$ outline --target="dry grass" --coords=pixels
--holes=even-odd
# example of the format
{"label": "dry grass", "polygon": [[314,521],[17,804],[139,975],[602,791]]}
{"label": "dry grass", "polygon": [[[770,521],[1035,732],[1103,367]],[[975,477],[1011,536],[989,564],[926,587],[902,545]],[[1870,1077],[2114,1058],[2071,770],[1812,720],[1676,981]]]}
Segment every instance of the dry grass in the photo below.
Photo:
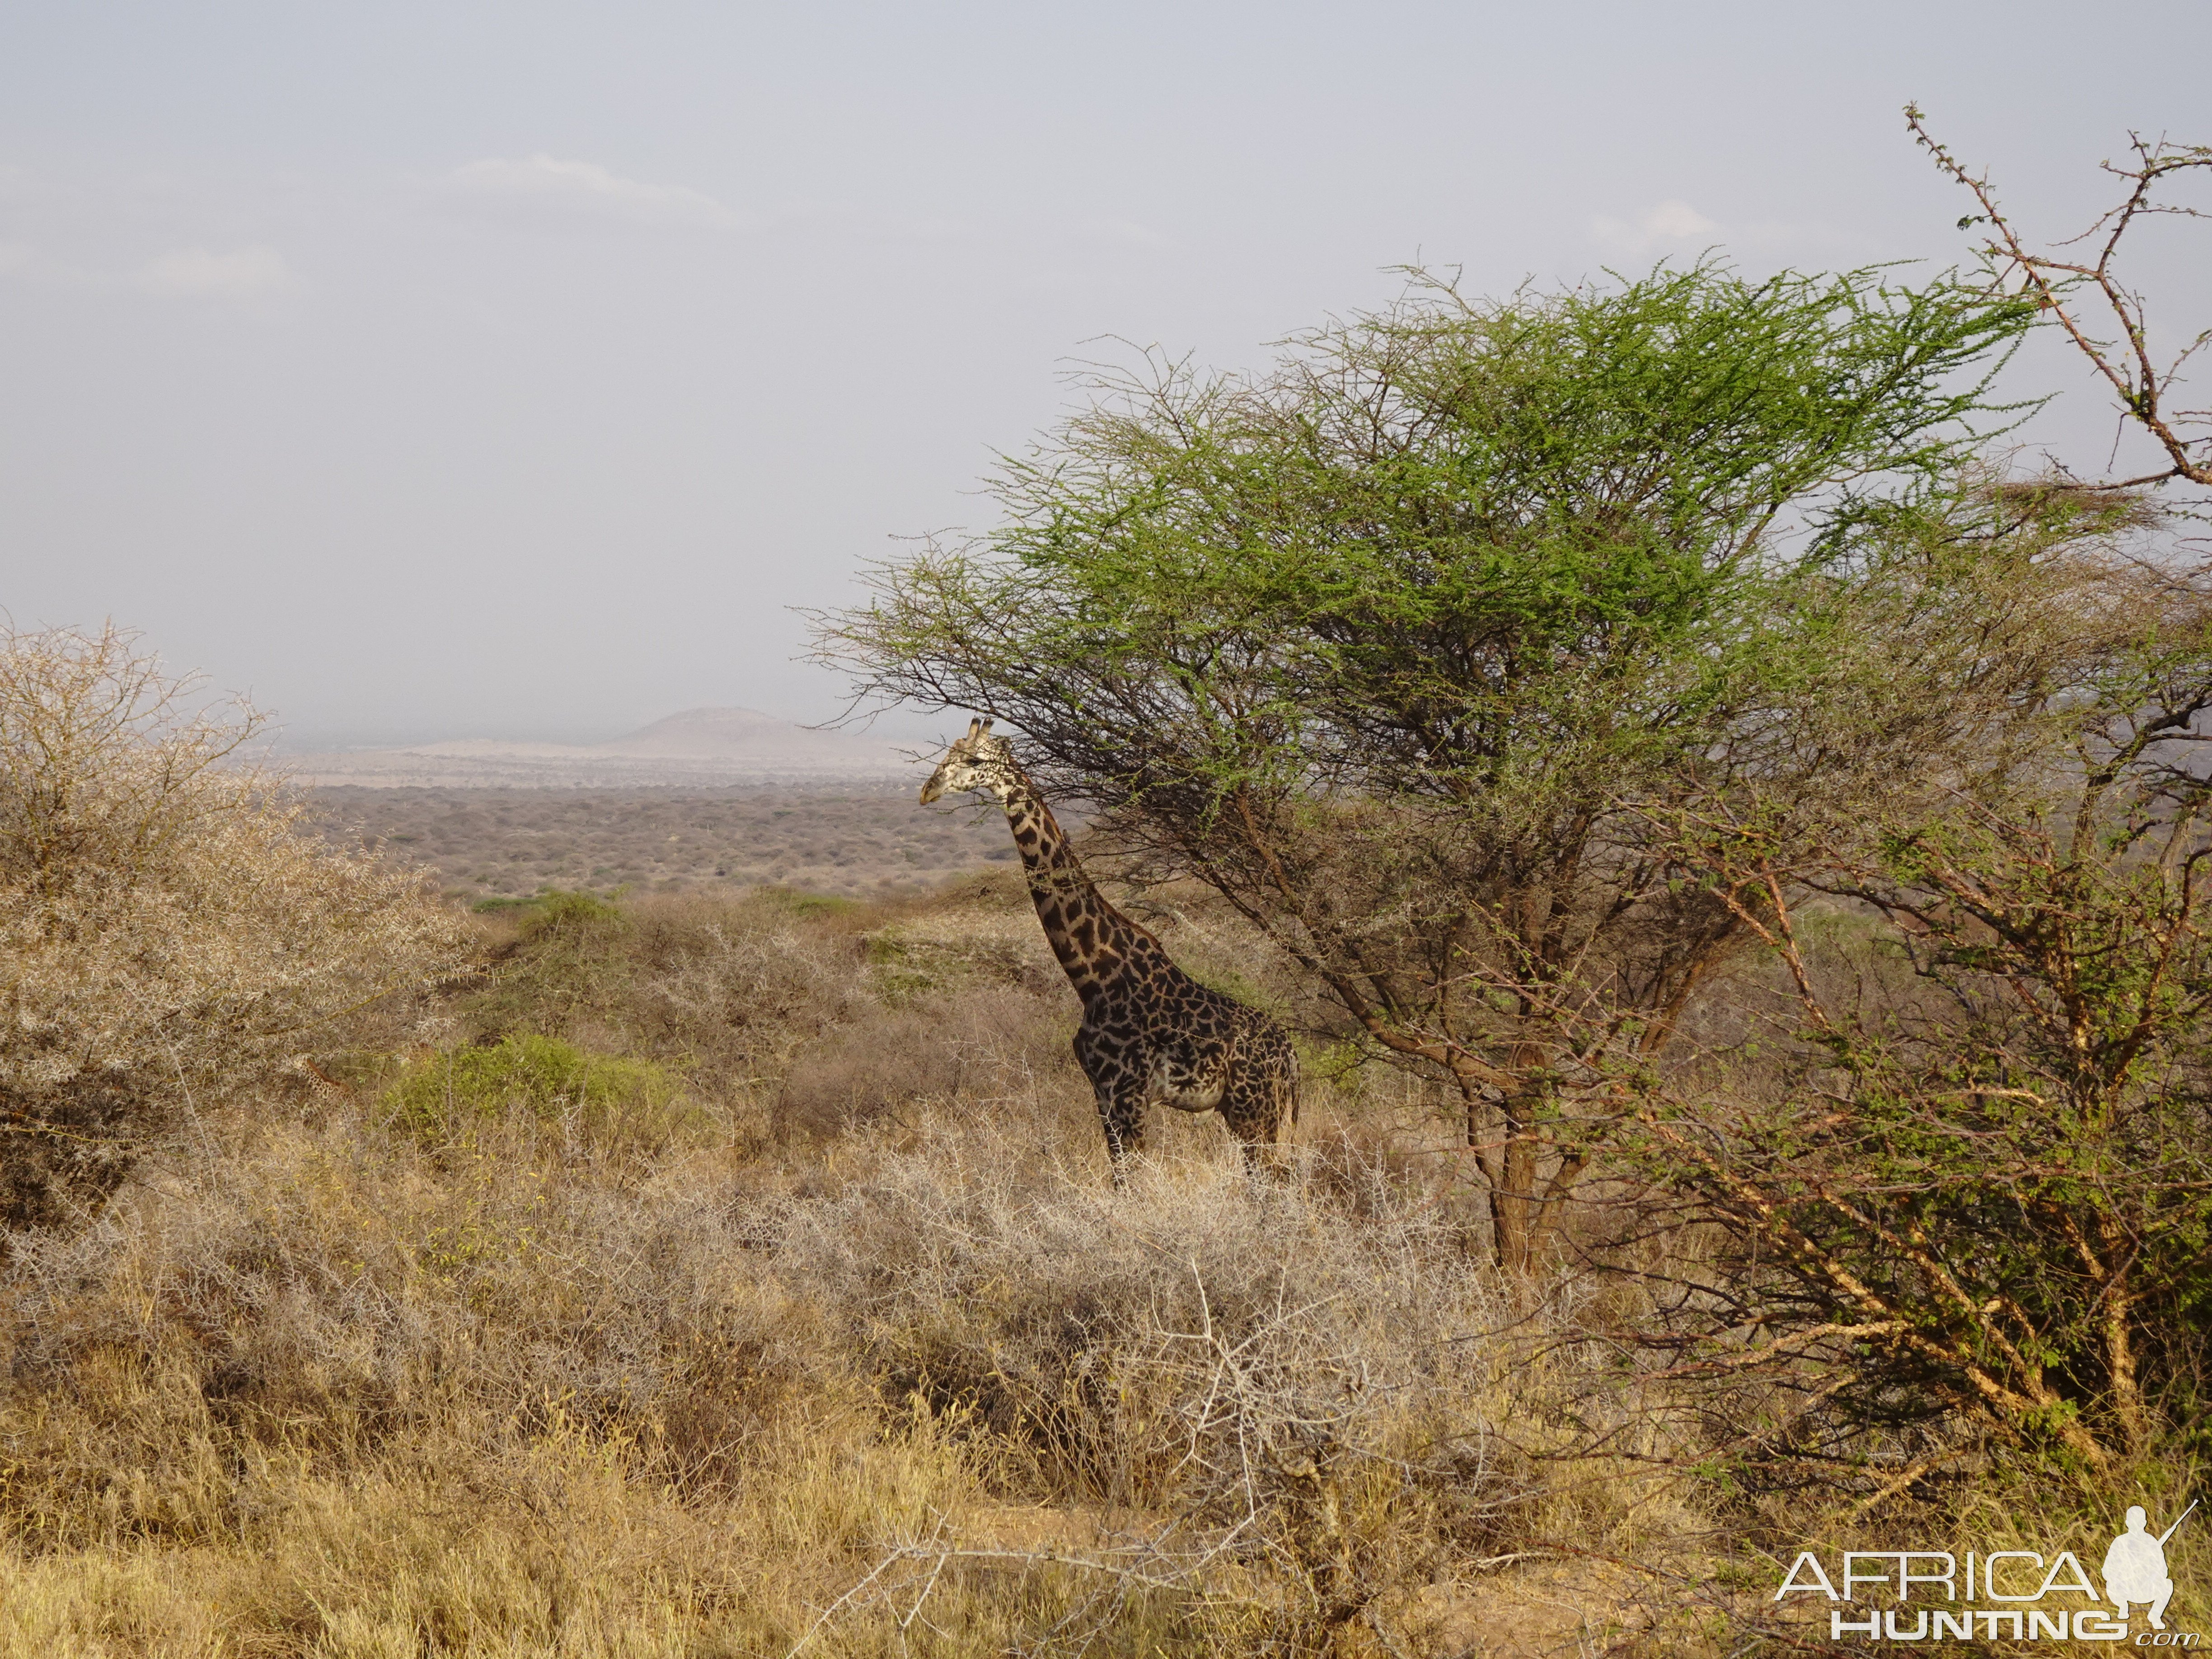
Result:
{"label": "dry grass", "polygon": [[[389,1024],[383,1048],[322,1056],[323,1078],[190,1117],[90,1227],[16,1234],[0,1285],[9,1365],[0,1410],[0,1654],[222,1655],[1559,1654],[1735,1652],[1759,1639],[1785,1539],[1881,1548],[1901,1528],[1967,1546],[2096,1530],[2094,1514],[2007,1530],[2002,1516],[1851,1516],[1713,1481],[1731,1446],[1787,1403],[1761,1383],[1680,1395],[1632,1342],[1654,1318],[1633,1280],[1564,1269],[1535,1284],[1500,1278],[1447,1120],[1395,1074],[1339,1071],[1312,1055],[1302,1127],[1280,1179],[1249,1178],[1218,1120],[1160,1114],[1149,1163],[1114,1194],[1086,1086],[1068,1051],[1075,1008],[1012,872],[995,871],[922,898],[855,906],[775,891],[571,897],[475,918],[483,969],[423,1018]],[[1286,1007],[1293,982],[1197,894],[1158,890],[1140,901],[1179,958],[1213,981]]]}
{"label": "dry grass", "polygon": [[1284,1186],[1252,1185],[1228,1158],[1157,1166],[1117,1205],[1036,1100],[969,1126],[927,1124],[909,1152],[848,1142],[807,1180],[750,1187],[702,1147],[617,1182],[521,1112],[434,1152],[384,1134],[352,1111],[216,1139],[200,1161],[129,1193],[100,1229],[24,1251],[5,1303],[17,1360],[7,1413],[5,1652],[778,1652],[806,1637],[823,1652],[930,1651],[1121,1651],[1316,1650],[1354,1630],[1410,1643],[1437,1611],[1421,1595],[1561,1517],[1528,1463],[1497,1435],[1542,1381],[1507,1366],[1494,1288],[1416,1216],[1379,1227]]}
{"label": "dry grass", "polygon": [[1598,1413],[1634,1413],[1554,1342],[1583,1310],[1505,1294],[1461,1222],[1446,1181],[1326,1133],[1355,1107],[1324,1088],[1291,1176],[1255,1183],[1212,1119],[1160,1124],[1156,1159],[1123,1197],[1110,1195],[1088,1092],[1066,1052],[1073,1005],[1009,882],[984,878],[929,902],[868,908],[678,895],[485,919],[488,973],[444,1012],[449,1046],[534,1034],[672,1079],[679,1094],[562,1082],[583,1071],[477,1063],[466,1109],[410,1115],[404,1054],[331,1056],[331,1085],[204,1117],[84,1231],[20,1236],[0,1291],[11,1360],[0,1429],[0,1653],[153,1655],[1121,1653],[1575,1651],[1639,1620],[1625,1583],[1528,1596],[1565,1540],[1629,1557],[1676,1551],[1704,1525],[1678,1479],[1638,1485],[1549,1459]]}
{"label": "dry grass", "polygon": [[[629,1192],[524,1114],[431,1153],[392,1139],[350,1110],[211,1144],[206,1159],[132,1195],[94,1233],[25,1252],[8,1298],[17,1382],[6,1423],[15,1640],[40,1651],[40,1619],[114,1638],[110,1651],[414,1652],[425,1638],[458,1651],[696,1652],[707,1631],[736,1652],[783,1640],[809,1592],[827,1592],[854,1552],[959,1502],[974,1480],[927,1433],[884,1435],[866,1389],[828,1367],[819,1319],[756,1267],[746,1226],[702,1171],[667,1170]],[[88,1571],[131,1587],[136,1620],[118,1629],[106,1592],[85,1597],[71,1583]]]}

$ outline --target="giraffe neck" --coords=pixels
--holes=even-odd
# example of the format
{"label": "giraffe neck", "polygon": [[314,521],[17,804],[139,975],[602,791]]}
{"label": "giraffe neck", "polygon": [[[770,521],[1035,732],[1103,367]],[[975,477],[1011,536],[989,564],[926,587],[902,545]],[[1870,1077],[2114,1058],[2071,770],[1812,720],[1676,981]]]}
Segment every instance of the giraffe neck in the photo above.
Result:
{"label": "giraffe neck", "polygon": [[1086,1002],[1116,976],[1149,935],[1118,911],[1097,892],[1052,812],[1026,776],[1018,775],[1001,800],[1024,866],[1033,902],[1050,945],[1074,988]]}

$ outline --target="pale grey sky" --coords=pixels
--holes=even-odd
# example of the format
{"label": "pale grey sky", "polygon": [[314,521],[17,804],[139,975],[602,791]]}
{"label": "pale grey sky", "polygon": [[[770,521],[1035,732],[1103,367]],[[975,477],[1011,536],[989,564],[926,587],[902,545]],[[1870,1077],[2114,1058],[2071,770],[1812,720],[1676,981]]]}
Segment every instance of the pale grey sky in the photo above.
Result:
{"label": "pale grey sky", "polygon": [[[118,620],[143,629],[167,659],[275,707],[303,737],[603,736],[689,705],[734,702],[814,720],[835,708],[836,682],[804,663],[795,605],[836,605],[895,535],[988,521],[975,481],[1064,405],[1064,365],[1111,335],[1243,367],[1286,331],[1390,297],[1402,262],[1460,264],[1476,289],[1571,278],[1719,246],[1752,270],[1961,258],[1963,199],[1907,141],[1898,110],[1917,98],[1957,152],[1986,165],[2031,227],[2070,234],[2106,197],[2094,168],[2136,127],[2212,143],[2212,5],[2179,3],[1531,4],[617,4],[10,3],[0,16],[0,596],[18,626]],[[2093,468],[2111,430],[2096,396],[2056,353],[2035,353],[2020,386],[2075,387],[2041,432]],[[2167,315],[2212,311],[2203,257],[2170,234],[2141,268]]]}

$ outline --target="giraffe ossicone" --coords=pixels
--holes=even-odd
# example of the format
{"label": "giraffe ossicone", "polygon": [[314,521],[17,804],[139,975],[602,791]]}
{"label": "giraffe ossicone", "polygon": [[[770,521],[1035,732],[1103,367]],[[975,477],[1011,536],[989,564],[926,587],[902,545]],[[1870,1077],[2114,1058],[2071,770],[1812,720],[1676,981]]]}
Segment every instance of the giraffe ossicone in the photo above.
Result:
{"label": "giraffe ossicone", "polygon": [[1116,1186],[1124,1183],[1127,1160],[1143,1148],[1146,1106],[1154,1102],[1193,1113],[1218,1109],[1251,1164],[1297,1112],[1297,1071],[1294,1048],[1280,1026],[1261,1012],[1197,982],[1177,968],[1154,935],[1116,909],[1097,890],[1048,805],[988,719],[977,718],[949,750],[920,793],[925,805],[948,793],[978,792],[991,795],[1005,811],[1047,939],[1083,1006],[1074,1052],[1095,1093]]}

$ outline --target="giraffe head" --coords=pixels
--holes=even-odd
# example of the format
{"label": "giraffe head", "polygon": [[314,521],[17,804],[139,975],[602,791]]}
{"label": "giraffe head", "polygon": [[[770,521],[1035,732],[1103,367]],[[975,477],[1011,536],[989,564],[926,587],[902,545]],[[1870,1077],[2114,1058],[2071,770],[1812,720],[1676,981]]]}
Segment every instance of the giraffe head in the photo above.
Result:
{"label": "giraffe head", "polygon": [[952,744],[921,793],[921,802],[927,805],[948,793],[985,792],[1004,802],[1014,785],[1016,775],[1010,742],[992,733],[990,719],[973,719],[967,734]]}

